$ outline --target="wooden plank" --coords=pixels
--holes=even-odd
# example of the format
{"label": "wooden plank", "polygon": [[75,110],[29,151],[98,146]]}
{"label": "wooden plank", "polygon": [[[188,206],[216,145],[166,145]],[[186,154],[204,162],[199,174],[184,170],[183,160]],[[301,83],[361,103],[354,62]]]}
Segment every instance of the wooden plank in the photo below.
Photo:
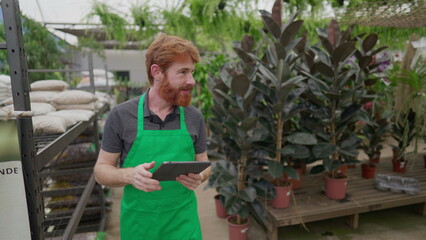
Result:
{"label": "wooden plank", "polygon": [[419,206],[419,212],[422,216],[426,216],[426,201],[425,203],[421,203]]}
{"label": "wooden plank", "polygon": [[328,199],[323,192],[323,177],[316,175],[302,175],[302,188],[294,191],[294,193],[297,204],[292,203],[291,207],[284,209],[275,209],[270,206],[265,206],[270,220],[265,222],[268,227],[268,237],[275,234],[278,226],[286,226],[338,217],[347,216],[347,223],[353,228],[358,228],[359,214],[361,213],[414,204],[420,204],[419,212],[425,216],[426,214],[426,168],[424,168],[422,161],[415,161],[409,166],[405,174],[393,173],[390,158],[388,158],[379,163],[377,173],[408,177],[412,177],[418,180],[421,191],[415,195],[410,195],[403,193],[394,193],[390,191],[380,191],[375,188],[375,180],[362,178],[360,168],[348,169],[348,179],[347,198],[339,201]]}
{"label": "wooden plank", "polygon": [[347,216],[346,222],[348,226],[349,226],[353,229],[357,229],[358,227],[359,218],[359,214],[358,213],[351,215]]}

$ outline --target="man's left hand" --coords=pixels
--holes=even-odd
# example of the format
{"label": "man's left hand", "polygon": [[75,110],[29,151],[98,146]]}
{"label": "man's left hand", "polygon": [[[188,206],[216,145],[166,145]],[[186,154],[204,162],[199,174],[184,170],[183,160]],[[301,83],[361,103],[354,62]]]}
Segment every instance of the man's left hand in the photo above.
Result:
{"label": "man's left hand", "polygon": [[198,174],[190,173],[187,175],[181,175],[175,179],[183,185],[190,190],[194,190],[201,184],[204,177],[202,173]]}

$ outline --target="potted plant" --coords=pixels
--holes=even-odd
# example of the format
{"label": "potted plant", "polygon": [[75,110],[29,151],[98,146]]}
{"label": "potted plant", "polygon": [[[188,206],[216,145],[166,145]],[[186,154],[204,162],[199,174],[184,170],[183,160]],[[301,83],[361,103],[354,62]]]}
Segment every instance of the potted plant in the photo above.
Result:
{"label": "potted plant", "polygon": [[[416,61],[412,69],[402,69],[399,64],[395,64],[389,75],[389,78],[394,86],[400,83],[410,86],[410,92],[406,97],[399,110],[397,115],[404,114],[396,120],[400,122],[395,124],[395,137],[398,138],[398,134],[403,135],[402,129],[397,126],[397,125],[408,121],[411,128],[404,130],[408,137],[412,136],[410,134],[414,134],[415,143],[413,152],[417,154],[418,148],[418,143],[420,139],[424,138],[426,131],[426,121],[424,120],[426,116],[426,61],[420,56]],[[394,146],[395,158],[399,156],[398,151],[399,146]],[[399,141],[397,140],[399,145]]]}
{"label": "potted plant", "polygon": [[405,172],[407,164],[407,160],[405,156],[407,148],[410,144],[414,138],[416,134],[415,129],[415,123],[416,115],[410,108],[408,114],[400,113],[397,115],[392,125],[392,136],[398,144],[396,145],[392,145],[393,155],[392,163],[393,171],[401,173]]}
{"label": "potted plant", "polygon": [[290,197],[292,186],[292,180],[299,180],[299,175],[293,167],[294,163],[310,157],[310,151],[305,145],[316,145],[316,138],[311,134],[297,129],[298,116],[304,109],[300,96],[304,90],[303,80],[307,77],[297,75],[297,66],[302,63],[295,48],[304,44],[304,37],[295,38],[303,24],[303,20],[295,20],[298,14],[294,14],[281,28],[281,18],[273,18],[278,14],[260,11],[267,34],[264,41],[266,43],[264,56],[260,58],[255,55],[242,52],[237,52],[252,68],[258,76],[251,84],[259,93],[260,100],[254,103],[259,116],[259,123],[266,129],[269,136],[263,144],[264,149],[269,153],[268,170],[277,193],[276,198],[270,202],[272,206],[278,208],[287,208],[290,204]]}
{"label": "potted plant", "polygon": [[375,175],[376,163],[379,163],[380,159],[381,151],[383,147],[384,136],[390,131],[390,125],[389,121],[387,117],[380,119],[374,119],[374,116],[368,114],[369,120],[365,124],[362,129],[363,140],[361,146],[364,151],[368,157],[368,162],[361,165],[362,171],[362,176],[367,179],[374,178]]}
{"label": "potted plant", "polygon": [[370,96],[366,90],[366,86],[374,84],[377,80],[369,74],[378,66],[372,63],[373,56],[385,48],[373,49],[377,42],[377,34],[371,34],[365,37],[361,35],[354,38],[350,37],[351,27],[341,33],[338,23],[332,19],[327,30],[318,30],[321,47],[317,45],[310,47],[304,57],[306,65],[300,69],[300,73],[308,77],[307,83],[309,91],[304,94],[309,101],[311,114],[302,124],[316,134],[319,143],[313,147],[312,152],[317,159],[322,159],[322,164],[311,168],[311,174],[326,171],[325,184],[325,190],[326,196],[332,199],[341,199],[345,198],[347,179],[346,175],[339,173],[339,167],[343,164],[351,164],[352,159],[356,159],[358,155],[358,147],[361,142],[360,138],[355,133],[355,124],[359,121],[365,121],[365,117],[360,110],[363,104],[372,100],[375,96]]}
{"label": "potted plant", "polygon": [[[265,217],[263,206],[258,199],[261,197],[266,200],[271,199],[276,195],[271,183],[262,178],[262,171],[257,163],[266,156],[263,150],[257,146],[257,141],[261,142],[266,134],[264,129],[259,127],[257,113],[253,107],[257,91],[249,84],[255,76],[241,61],[233,64],[226,64],[220,73],[220,77],[211,78],[211,84],[213,91],[212,117],[208,121],[208,125],[211,132],[211,143],[215,143],[215,153],[214,157],[220,160],[213,164],[213,170],[207,186],[215,188],[224,198],[224,207],[229,215],[228,220],[231,240],[235,235],[247,239],[248,217],[250,212],[261,219]],[[246,36],[241,45],[246,47],[250,38]],[[236,51],[242,51],[242,46],[235,46]],[[239,230],[234,231],[237,227]]]}

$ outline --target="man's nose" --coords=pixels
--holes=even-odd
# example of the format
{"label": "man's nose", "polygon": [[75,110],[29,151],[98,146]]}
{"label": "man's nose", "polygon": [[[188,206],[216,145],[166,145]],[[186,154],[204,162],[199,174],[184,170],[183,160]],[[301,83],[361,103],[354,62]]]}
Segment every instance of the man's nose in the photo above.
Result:
{"label": "man's nose", "polygon": [[187,83],[186,81],[187,84],[192,86],[196,84],[195,80],[192,73],[190,74],[189,75],[187,79]]}

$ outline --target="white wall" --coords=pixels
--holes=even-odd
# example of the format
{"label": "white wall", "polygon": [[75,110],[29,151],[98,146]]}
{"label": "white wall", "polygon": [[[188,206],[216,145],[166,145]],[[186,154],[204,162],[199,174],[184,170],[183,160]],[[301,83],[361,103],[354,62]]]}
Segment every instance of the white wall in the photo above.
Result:
{"label": "white wall", "polygon": [[[104,69],[106,64],[108,71],[130,71],[130,81],[132,85],[137,86],[141,86],[148,85],[149,83],[147,76],[145,64],[145,54],[146,50],[112,50],[108,49],[104,51],[105,59],[102,58],[94,54],[93,58],[93,62],[94,68]],[[82,66],[87,67],[88,60],[86,55],[81,60]]]}

